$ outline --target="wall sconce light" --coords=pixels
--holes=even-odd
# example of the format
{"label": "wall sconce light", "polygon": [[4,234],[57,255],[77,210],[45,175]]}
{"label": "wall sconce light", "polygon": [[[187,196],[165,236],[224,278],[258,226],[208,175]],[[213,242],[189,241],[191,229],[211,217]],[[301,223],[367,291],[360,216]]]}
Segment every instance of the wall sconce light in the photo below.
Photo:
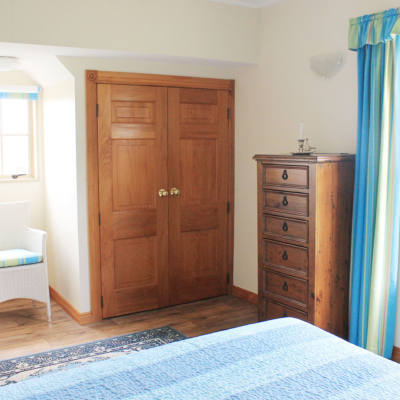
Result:
{"label": "wall sconce light", "polygon": [[330,78],[336,74],[339,68],[342,63],[342,57],[343,57],[342,53],[334,53],[332,54],[320,55],[312,57],[310,60],[311,69],[313,69],[315,73],[322,77],[323,79]]}
{"label": "wall sconce light", "polygon": [[21,64],[20,60],[18,58],[5,56],[0,56],[0,71],[5,72],[3,71],[8,71],[17,69]]}

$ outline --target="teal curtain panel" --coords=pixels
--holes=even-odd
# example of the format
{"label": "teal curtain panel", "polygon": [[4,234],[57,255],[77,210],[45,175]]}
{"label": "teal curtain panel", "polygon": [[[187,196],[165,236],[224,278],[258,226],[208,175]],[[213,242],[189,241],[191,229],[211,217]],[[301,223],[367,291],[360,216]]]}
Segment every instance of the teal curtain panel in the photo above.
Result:
{"label": "teal curtain panel", "polygon": [[391,358],[394,339],[399,251],[400,135],[400,35],[399,9],[391,9],[387,11],[352,19],[350,20],[349,39],[349,49],[357,51],[358,61],[358,122],[352,244],[350,288],[350,342],[387,358]]}

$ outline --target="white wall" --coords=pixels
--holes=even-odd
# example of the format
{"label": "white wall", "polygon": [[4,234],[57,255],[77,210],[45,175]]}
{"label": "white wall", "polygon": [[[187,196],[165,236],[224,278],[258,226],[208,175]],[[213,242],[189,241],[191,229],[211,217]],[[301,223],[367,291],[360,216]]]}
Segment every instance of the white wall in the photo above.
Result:
{"label": "white wall", "polygon": [[137,53],[190,57],[240,62],[256,62],[256,27],[257,10],[202,0],[72,0],[65,1],[45,0],[1,0],[0,5],[0,42],[22,43],[123,51]]}
{"label": "white wall", "polygon": [[[43,168],[43,139],[41,121],[41,110],[42,102],[40,94],[39,99],[36,103],[37,115],[36,140],[38,160],[37,167],[37,178],[32,180],[21,180],[21,178],[8,182],[0,181],[0,202],[9,202],[30,200],[30,226],[37,229],[45,229],[44,185]],[[9,85],[32,85],[37,86],[38,84],[34,81],[25,73],[21,71],[10,71],[6,72],[0,72],[0,84]]]}
{"label": "white wall", "polygon": [[78,173],[77,177],[78,199],[79,243],[79,252],[81,303],[80,312],[85,312],[90,311],[90,293],[89,270],[88,241],[87,191],[86,172],[86,125],[85,70],[96,70],[129,72],[174,75],[218,78],[225,79],[234,79],[234,69],[218,67],[210,67],[180,64],[162,63],[138,62],[119,60],[93,59],[87,59],[71,57],[59,57],[60,60],[75,78],[76,104],[76,125],[77,167]]}
{"label": "white wall", "polygon": [[[238,69],[236,75],[236,176],[234,285],[257,293],[257,233],[256,210],[256,164],[251,157],[257,153],[287,153],[296,149],[300,120],[305,122],[305,136],[309,138],[312,146],[316,146],[319,152],[355,152],[357,131],[357,72],[356,53],[347,51],[348,22],[350,18],[399,6],[394,0],[309,0],[305,1],[285,0],[258,11],[258,65]],[[339,51],[345,53],[345,61],[337,75],[323,82],[309,67],[309,60],[312,56]],[[400,322],[396,338],[396,346],[400,346]]]}
{"label": "white wall", "polygon": [[76,145],[75,107],[75,87],[74,78],[43,90],[44,118],[44,142],[45,176],[46,180],[45,193],[46,215],[46,229],[48,233],[48,243],[47,247],[50,285],[76,308],[80,310],[82,306],[80,289],[81,285],[80,276],[78,232]]}
{"label": "white wall", "polygon": [[[82,47],[241,62],[255,62],[258,58],[258,64],[236,70],[190,65],[60,57],[61,61],[75,78],[76,104],[76,133],[72,81],[45,90],[49,108],[54,107],[59,123],[54,119],[47,120],[46,149],[58,149],[58,153],[47,152],[46,159],[48,186],[46,200],[48,204],[47,227],[54,232],[65,230],[71,252],[60,251],[63,235],[51,244],[52,257],[60,257],[63,267],[53,262],[50,274],[51,284],[81,312],[90,311],[90,294],[87,225],[85,95],[85,69],[151,73],[236,79],[236,215],[234,285],[257,292],[256,183],[256,166],[251,157],[256,153],[285,153],[295,150],[300,121],[305,121],[305,134],[320,152],[354,152],[356,148],[357,100],[357,77],[356,54],[347,51],[348,18],[399,6],[394,0],[284,0],[258,11],[199,0],[121,0],[55,1],[3,0],[0,4],[0,41]],[[309,60],[311,56],[338,51],[345,53],[344,62],[338,74],[330,80],[323,81],[309,69]],[[55,170],[60,164],[67,165],[68,173]],[[396,345],[400,347],[400,328],[396,334]],[[65,188],[59,183],[65,179]],[[66,114],[61,112],[65,104]]]}

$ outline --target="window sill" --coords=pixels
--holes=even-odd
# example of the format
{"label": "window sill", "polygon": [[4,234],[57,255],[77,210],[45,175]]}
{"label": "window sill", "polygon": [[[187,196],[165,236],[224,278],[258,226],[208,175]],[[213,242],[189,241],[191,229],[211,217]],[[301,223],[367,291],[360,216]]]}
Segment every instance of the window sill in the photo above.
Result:
{"label": "window sill", "polygon": [[22,178],[20,177],[16,179],[8,178],[0,178],[0,184],[3,183],[7,183],[30,182],[39,182],[39,178],[35,177],[28,177]]}

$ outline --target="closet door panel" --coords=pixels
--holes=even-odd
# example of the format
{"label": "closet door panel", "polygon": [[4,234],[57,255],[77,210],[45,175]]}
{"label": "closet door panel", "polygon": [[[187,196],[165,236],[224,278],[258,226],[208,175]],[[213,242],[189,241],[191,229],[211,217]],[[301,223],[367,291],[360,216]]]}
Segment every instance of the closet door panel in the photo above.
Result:
{"label": "closet door panel", "polygon": [[154,140],[112,140],[113,197],[113,212],[125,211],[129,211],[141,209],[155,209],[156,196],[154,191],[155,185],[154,156]]}
{"label": "closet door panel", "polygon": [[168,88],[168,136],[169,186],[180,191],[179,195],[171,197],[169,202],[170,296],[170,305],[194,301],[227,293],[227,262],[228,216],[227,212],[228,190],[228,123],[227,118],[228,92],[213,90]]}
{"label": "closet door panel", "polygon": [[188,206],[216,204],[217,200],[216,179],[218,141],[217,143],[217,138],[208,138],[206,139],[180,139],[180,154],[181,176],[181,187],[186,187],[181,196],[182,206]]}
{"label": "closet door panel", "polygon": [[100,231],[103,310],[103,318],[167,306],[169,302],[168,269],[168,197],[158,197],[158,191],[163,188],[168,190],[167,153],[167,88],[141,87],[129,85],[99,85],[98,87],[99,119],[99,195],[101,219]]}

